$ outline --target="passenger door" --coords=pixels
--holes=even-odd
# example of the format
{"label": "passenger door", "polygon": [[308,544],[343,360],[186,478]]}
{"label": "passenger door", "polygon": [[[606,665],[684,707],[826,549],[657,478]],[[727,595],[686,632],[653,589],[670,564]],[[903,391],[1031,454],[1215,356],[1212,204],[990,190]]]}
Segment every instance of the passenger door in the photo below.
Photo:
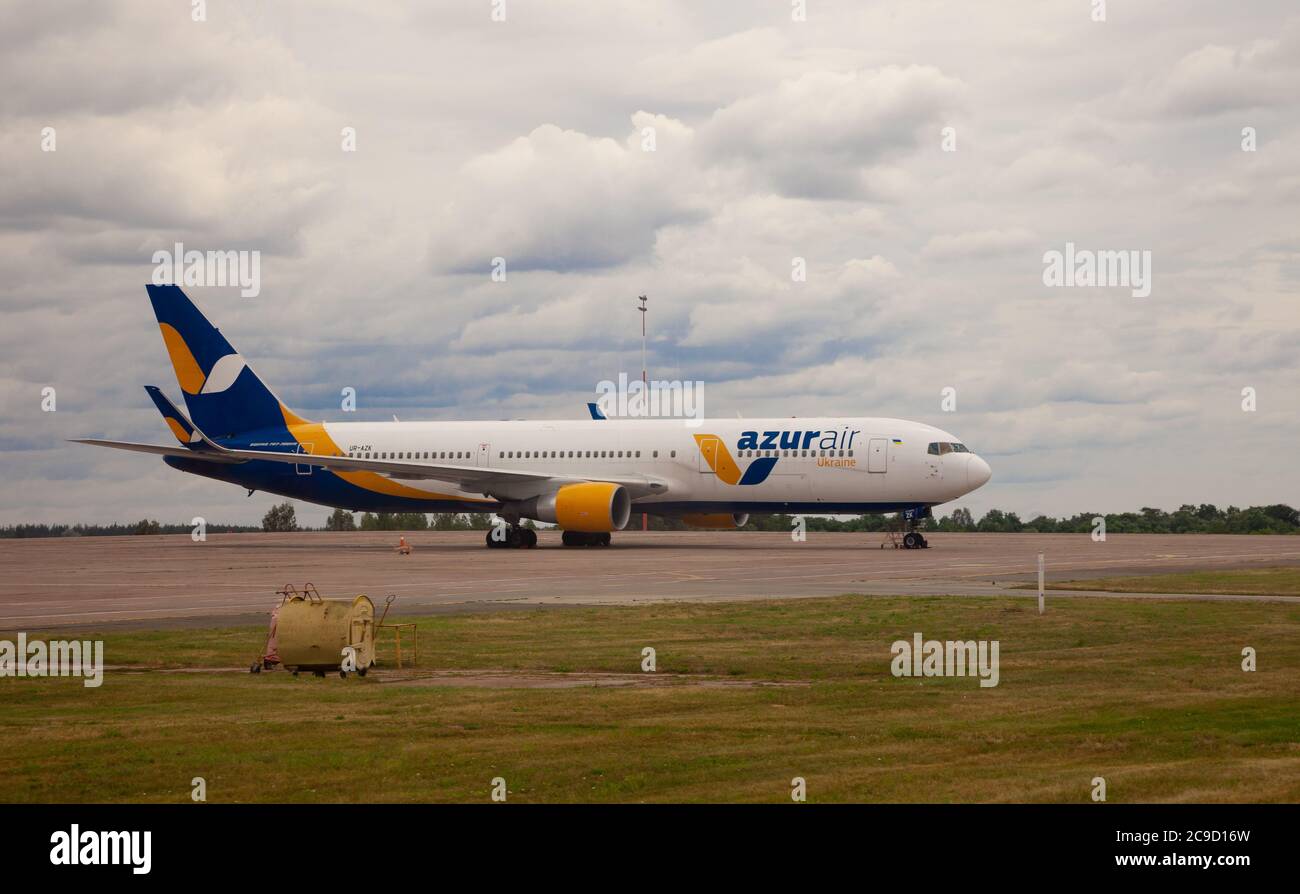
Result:
{"label": "passenger door", "polygon": [[868,451],[868,473],[887,473],[888,451],[888,438],[873,438],[869,440]]}
{"label": "passenger door", "polygon": [[697,461],[697,471],[702,474],[713,475],[721,444],[720,438],[714,437],[704,437],[699,440],[699,447]]}

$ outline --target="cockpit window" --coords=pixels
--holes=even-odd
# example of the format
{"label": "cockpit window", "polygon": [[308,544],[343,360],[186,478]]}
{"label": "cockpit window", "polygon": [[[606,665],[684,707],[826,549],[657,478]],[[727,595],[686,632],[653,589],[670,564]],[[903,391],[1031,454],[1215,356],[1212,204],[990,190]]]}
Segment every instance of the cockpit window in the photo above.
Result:
{"label": "cockpit window", "polygon": [[952,442],[931,442],[928,446],[927,454],[936,455],[943,455],[951,452],[964,453],[969,453],[968,449],[964,444]]}

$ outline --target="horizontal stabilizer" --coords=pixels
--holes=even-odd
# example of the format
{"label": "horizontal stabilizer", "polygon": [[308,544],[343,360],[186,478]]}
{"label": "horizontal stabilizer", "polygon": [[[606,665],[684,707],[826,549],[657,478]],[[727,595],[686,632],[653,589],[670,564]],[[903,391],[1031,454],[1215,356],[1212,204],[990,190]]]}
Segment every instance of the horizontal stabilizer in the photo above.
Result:
{"label": "horizontal stabilizer", "polygon": [[230,454],[198,450],[188,447],[176,447],[99,439],[70,439],[71,442],[164,456],[173,456],[219,463],[241,463],[247,460]]}

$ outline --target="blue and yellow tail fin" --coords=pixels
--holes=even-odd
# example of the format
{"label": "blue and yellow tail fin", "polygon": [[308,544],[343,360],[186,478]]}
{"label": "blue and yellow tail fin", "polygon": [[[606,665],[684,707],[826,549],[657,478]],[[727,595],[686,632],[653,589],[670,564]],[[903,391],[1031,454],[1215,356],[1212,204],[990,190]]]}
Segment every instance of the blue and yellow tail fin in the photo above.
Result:
{"label": "blue and yellow tail fin", "polygon": [[[228,438],[243,433],[264,430],[284,430],[287,426],[308,422],[288,409],[261,380],[242,357],[181,289],[174,285],[147,285],[147,290],[190,417],[197,427],[214,439]],[[157,404],[159,397],[150,392]],[[164,409],[164,417],[172,421]]]}

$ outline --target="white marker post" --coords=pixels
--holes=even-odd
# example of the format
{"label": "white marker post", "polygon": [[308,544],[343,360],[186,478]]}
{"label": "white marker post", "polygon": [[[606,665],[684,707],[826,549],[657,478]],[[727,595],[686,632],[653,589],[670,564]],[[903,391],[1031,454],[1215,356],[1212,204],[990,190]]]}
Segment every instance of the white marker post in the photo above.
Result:
{"label": "white marker post", "polygon": [[1044,576],[1045,558],[1043,552],[1038,555],[1038,611],[1040,615],[1044,613],[1045,608],[1044,599]]}

